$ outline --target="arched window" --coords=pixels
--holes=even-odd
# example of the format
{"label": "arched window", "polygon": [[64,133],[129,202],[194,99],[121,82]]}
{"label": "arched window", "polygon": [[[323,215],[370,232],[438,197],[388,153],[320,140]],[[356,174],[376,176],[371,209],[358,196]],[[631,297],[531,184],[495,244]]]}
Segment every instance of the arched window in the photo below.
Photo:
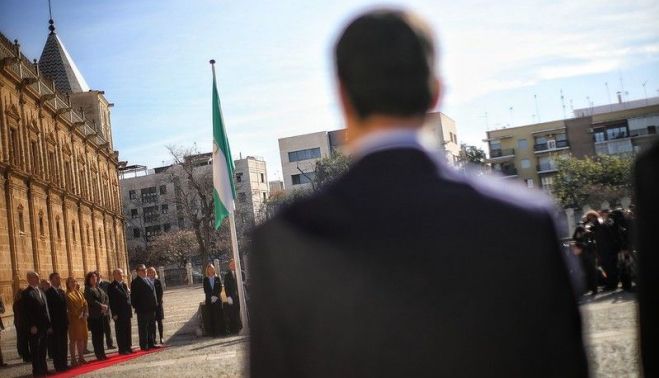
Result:
{"label": "arched window", "polygon": [[89,246],[91,245],[90,238],[90,230],[89,232],[90,228],[89,225],[87,225],[86,230],[87,245]]}
{"label": "arched window", "polygon": [[72,240],[75,245],[76,242],[76,228],[75,221],[72,221],[71,230],[72,236]]}
{"label": "arched window", "polygon": [[56,217],[56,233],[58,241],[62,240],[61,239],[60,222],[60,221],[59,217]]}
{"label": "arched window", "polygon": [[102,240],[103,240],[102,236],[102,232],[100,228],[98,229],[99,241],[99,245],[102,249],[103,245],[103,244]]}

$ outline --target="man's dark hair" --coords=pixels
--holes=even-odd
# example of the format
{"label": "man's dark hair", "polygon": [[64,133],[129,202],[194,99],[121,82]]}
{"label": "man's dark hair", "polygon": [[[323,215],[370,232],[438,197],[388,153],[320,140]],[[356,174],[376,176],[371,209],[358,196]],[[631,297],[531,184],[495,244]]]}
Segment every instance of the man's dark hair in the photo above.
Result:
{"label": "man's dark hair", "polygon": [[54,272],[49,275],[49,280],[52,280],[56,275],[60,275],[59,274],[58,272]]}
{"label": "man's dark hair", "polygon": [[382,114],[398,116],[410,116],[425,115],[433,102],[435,51],[432,32],[421,20],[402,10],[380,9],[365,13],[351,22],[340,36],[335,48],[335,62],[338,76],[350,101],[358,116],[363,119],[373,114]]}

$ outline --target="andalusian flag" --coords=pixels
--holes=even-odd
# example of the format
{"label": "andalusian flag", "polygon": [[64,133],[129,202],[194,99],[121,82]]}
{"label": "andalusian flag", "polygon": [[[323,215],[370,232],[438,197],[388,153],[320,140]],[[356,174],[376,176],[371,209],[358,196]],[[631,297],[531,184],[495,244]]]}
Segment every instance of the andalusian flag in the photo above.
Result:
{"label": "andalusian flag", "polygon": [[213,181],[213,192],[215,223],[215,228],[218,229],[225,217],[234,212],[235,206],[235,199],[236,195],[233,183],[234,166],[228,140],[222,118],[220,103],[216,82],[215,70],[214,65],[215,61],[211,60],[213,75],[212,102],[213,130],[213,148],[212,159]]}

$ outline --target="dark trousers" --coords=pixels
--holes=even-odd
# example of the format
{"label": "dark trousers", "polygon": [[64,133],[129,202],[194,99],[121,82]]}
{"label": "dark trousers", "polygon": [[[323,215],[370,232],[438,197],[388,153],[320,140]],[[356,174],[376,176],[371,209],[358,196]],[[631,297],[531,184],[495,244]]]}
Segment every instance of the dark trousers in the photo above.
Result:
{"label": "dark trousers", "polygon": [[610,290],[618,288],[619,279],[618,274],[618,267],[617,254],[610,253],[602,258],[602,266],[607,275],[605,282],[606,288]]}
{"label": "dark trousers", "polygon": [[144,313],[137,313],[138,322],[138,326],[139,344],[141,349],[144,350],[154,346],[155,334],[155,312],[148,312]]}
{"label": "dark trousers", "polygon": [[584,250],[580,256],[585,280],[585,284],[586,289],[591,291],[595,294],[598,290],[598,275],[596,257],[592,252]]}
{"label": "dark trousers", "polygon": [[97,359],[105,358],[105,352],[103,339],[104,337],[103,321],[103,317],[97,317],[93,318],[89,317],[88,320],[88,326],[90,330],[92,337],[92,342],[95,355]]}
{"label": "dark trousers", "polygon": [[219,300],[215,303],[205,304],[208,312],[208,322],[207,326],[208,330],[208,335],[213,337],[225,335],[227,334],[225,319],[225,315],[223,311],[221,301]]}
{"label": "dark trousers", "polygon": [[105,316],[101,319],[103,319],[103,327],[107,348],[109,349],[113,347],[113,342],[110,323],[110,316]]}
{"label": "dark trousers", "polygon": [[240,306],[238,301],[236,300],[233,305],[226,305],[224,310],[227,314],[228,322],[228,328],[231,333],[237,334],[242,329],[242,325],[240,313]]}
{"label": "dark trousers", "polygon": [[17,341],[17,350],[19,355],[24,361],[28,361],[31,359],[30,344],[29,338],[30,336],[28,331],[21,327],[16,327]]}
{"label": "dark trousers", "polygon": [[118,350],[119,353],[123,353],[132,351],[131,321],[131,318],[118,318],[115,322],[115,331]]}
{"label": "dark trousers", "polygon": [[66,370],[67,366],[68,334],[68,328],[64,327],[65,328],[53,328],[53,332],[48,338],[48,347],[53,360],[53,363],[56,371],[62,371]]}
{"label": "dark trousers", "polygon": [[36,335],[29,334],[29,341],[30,349],[32,353],[32,367],[34,376],[45,376],[47,373],[47,361],[46,363],[47,349],[48,335],[43,331],[39,331]]}

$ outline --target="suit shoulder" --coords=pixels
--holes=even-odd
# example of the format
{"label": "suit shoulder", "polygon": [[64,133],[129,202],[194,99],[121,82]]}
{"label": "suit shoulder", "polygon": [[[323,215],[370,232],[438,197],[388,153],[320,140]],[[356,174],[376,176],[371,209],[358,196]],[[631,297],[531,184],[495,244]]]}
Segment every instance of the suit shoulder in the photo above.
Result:
{"label": "suit shoulder", "polygon": [[479,176],[475,177],[471,176],[463,175],[457,172],[450,172],[443,175],[445,179],[463,187],[469,191],[474,198],[467,200],[480,200],[489,207],[497,207],[515,212],[539,215],[552,214],[557,208],[552,199],[542,191],[531,189],[518,182],[491,176]]}

